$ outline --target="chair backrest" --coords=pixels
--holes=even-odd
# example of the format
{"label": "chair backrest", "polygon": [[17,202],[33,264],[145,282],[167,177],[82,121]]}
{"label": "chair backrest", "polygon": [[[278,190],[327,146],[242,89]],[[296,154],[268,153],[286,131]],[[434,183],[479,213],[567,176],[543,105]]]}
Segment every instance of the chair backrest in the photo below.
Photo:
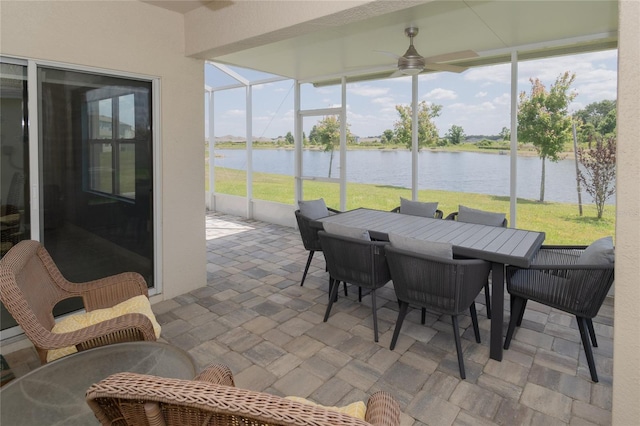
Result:
{"label": "chair backrest", "polygon": [[330,275],[334,279],[367,288],[375,289],[387,283],[391,278],[385,255],[385,248],[390,243],[381,241],[369,241],[361,239],[347,237],[320,231],[318,233]]}
{"label": "chair backrest", "polygon": [[[174,426],[209,425],[280,425],[287,426],[311,424],[321,426],[345,425],[364,426],[371,424],[362,420],[317,406],[312,406],[273,395],[219,384],[192,380],[171,379],[132,373],[119,373],[110,376],[98,383],[92,385],[86,392],[87,402],[102,425],[118,424],[135,426],[144,424]],[[398,423],[383,423],[387,425],[399,424],[399,412],[397,416]]]}
{"label": "chair backrest", "polygon": [[297,222],[301,238],[304,246],[306,250],[321,251],[322,249],[318,236],[318,228],[311,227],[311,219],[303,215],[300,210],[296,210],[295,215]]}
{"label": "chair backrest", "polygon": [[[458,215],[459,217],[459,212],[452,212],[444,219],[447,220],[459,220]],[[499,218],[497,217],[502,218],[502,214],[489,212],[481,212],[485,215],[497,215],[494,217]],[[508,225],[508,221],[505,217],[502,221],[500,226],[505,227],[505,229]],[[468,220],[464,220],[464,222],[469,223],[474,223],[485,224],[480,221]]]}
{"label": "chair backrest", "polygon": [[[522,269],[514,267],[507,267],[507,287],[511,288],[514,281],[519,283],[516,292],[524,293],[527,298],[531,297],[545,304],[581,317],[592,318],[596,316],[614,282],[615,262],[586,264],[580,263],[579,259],[586,247],[582,246],[547,246],[541,248],[534,259],[531,269]],[[520,275],[515,281],[513,277],[517,273]]]}
{"label": "chair backrest", "polygon": [[9,250],[0,262],[0,299],[6,308],[31,340],[33,333],[40,332],[40,327],[50,331],[55,323],[52,311],[55,305],[70,294],[57,283],[65,281],[49,254],[39,242],[31,240],[23,240]]}
{"label": "chair backrest", "polygon": [[[436,219],[442,219],[443,217],[443,211],[438,209],[437,208],[433,217]],[[401,213],[401,206],[398,206],[391,210],[390,211],[390,212],[399,213]]]}
{"label": "chair backrest", "polygon": [[399,300],[420,306],[433,308],[444,314],[457,315],[467,310],[486,282],[491,266],[488,262],[476,259],[449,259],[420,254],[390,246],[386,246],[385,251],[396,294]]}

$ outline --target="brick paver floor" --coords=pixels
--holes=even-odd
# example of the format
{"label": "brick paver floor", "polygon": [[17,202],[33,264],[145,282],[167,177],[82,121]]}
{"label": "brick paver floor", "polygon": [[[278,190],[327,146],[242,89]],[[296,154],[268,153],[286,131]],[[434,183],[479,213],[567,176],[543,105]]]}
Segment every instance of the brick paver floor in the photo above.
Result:
{"label": "brick paver floor", "polygon": [[[357,288],[350,286],[348,297],[342,291],[327,323],[322,322],[327,303],[328,279],[322,254],[316,253],[303,288],[299,284],[308,254],[302,245],[298,231],[292,228],[216,213],[208,213],[206,223],[207,255],[207,286],[152,306],[162,327],[162,339],[186,350],[192,355],[199,369],[213,362],[226,363],[234,373],[237,386],[280,395],[298,395],[328,405],[341,405],[365,398],[377,389],[393,393],[402,407],[402,425],[606,425],[611,423],[613,330],[613,303],[608,299],[594,322],[599,344],[594,350],[600,383],[591,382],[576,323],[570,315],[530,302],[524,320],[502,362],[489,359],[489,321],[486,317],[483,294],[476,299],[483,343],[475,343],[469,315],[459,317],[467,378],[460,380],[450,318],[428,312],[425,326],[420,324],[420,310],[414,309],[407,315],[395,351],[388,350],[397,314],[397,304],[391,282],[378,292],[378,310],[379,342],[374,344],[370,298],[365,295],[359,304]],[[33,348],[6,355],[18,376],[37,365]],[[506,300],[505,322],[509,317]]]}

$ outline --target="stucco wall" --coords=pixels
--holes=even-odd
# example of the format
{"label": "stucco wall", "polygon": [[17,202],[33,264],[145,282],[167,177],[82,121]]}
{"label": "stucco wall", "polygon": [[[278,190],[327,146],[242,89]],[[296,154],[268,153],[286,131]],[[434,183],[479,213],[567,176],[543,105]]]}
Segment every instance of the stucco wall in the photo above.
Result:
{"label": "stucco wall", "polygon": [[619,29],[618,100],[617,108],[618,120],[617,186],[616,247],[616,279],[614,345],[613,425],[631,425],[640,423],[640,405],[638,401],[640,394],[640,312],[637,305],[640,301],[640,190],[637,185],[640,180],[640,75],[637,70],[640,63],[640,1],[619,1]]}
{"label": "stucco wall", "polygon": [[[163,298],[170,298],[206,284],[204,215],[205,205],[202,197],[204,173],[203,151],[204,139],[203,61],[184,56],[184,23],[182,15],[136,1],[4,1],[0,2],[0,51],[2,55],[59,62],[160,77],[161,81],[160,127],[162,166],[162,224],[162,259]],[[160,188],[156,183],[156,195]]]}

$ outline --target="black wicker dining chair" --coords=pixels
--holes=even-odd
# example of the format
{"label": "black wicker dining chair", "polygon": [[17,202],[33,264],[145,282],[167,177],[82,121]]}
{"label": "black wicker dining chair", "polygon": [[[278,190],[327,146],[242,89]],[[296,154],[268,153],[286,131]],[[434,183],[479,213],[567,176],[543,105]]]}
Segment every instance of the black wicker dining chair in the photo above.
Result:
{"label": "black wicker dining chair", "polygon": [[[451,213],[444,220],[455,220],[462,222],[494,226],[507,227],[508,223],[505,213],[497,213],[474,209],[459,204],[459,210]],[[484,288],[487,318],[491,319],[491,298],[488,278]]]}
{"label": "black wicker dining chair", "polygon": [[466,378],[457,316],[469,310],[471,316],[476,342],[480,344],[480,336],[474,300],[483,287],[490,269],[490,263],[477,259],[448,259],[444,257],[433,256],[391,246],[387,246],[385,251],[395,291],[400,305],[397,322],[389,349],[394,350],[405,317],[411,305],[451,316],[460,376],[462,380]]}
{"label": "black wicker dining chair", "polygon": [[[376,289],[383,287],[391,279],[385,256],[384,248],[390,243],[381,241],[374,241],[329,233],[325,231],[318,232],[325,257],[330,277],[330,296],[324,318],[324,322],[328,321],[333,304],[336,299],[338,289],[340,282],[347,283],[358,286],[360,291],[362,288],[370,290],[372,306],[374,333],[374,341],[378,343],[378,332],[376,298]],[[361,290],[358,296],[361,300]]]}
{"label": "black wicker dining chair", "polygon": [[503,348],[508,350],[516,327],[521,325],[528,299],[571,314],[575,315],[592,380],[598,383],[598,378],[591,344],[598,346],[592,320],[598,313],[614,280],[614,258],[612,242],[610,248],[605,248],[606,254],[590,256],[593,252],[584,246],[542,246],[530,267],[525,269],[512,266],[507,266],[507,289],[511,297],[511,316]]}
{"label": "black wicker dining chair", "polygon": [[326,214],[321,214],[316,217],[310,217],[303,214],[300,209],[295,211],[295,215],[301,237],[304,247],[309,253],[300,286],[303,286],[305,280],[312,260],[315,252],[322,251],[322,248],[317,234],[319,229],[311,226],[312,221],[331,214],[339,213],[339,210],[330,208],[326,208]]}

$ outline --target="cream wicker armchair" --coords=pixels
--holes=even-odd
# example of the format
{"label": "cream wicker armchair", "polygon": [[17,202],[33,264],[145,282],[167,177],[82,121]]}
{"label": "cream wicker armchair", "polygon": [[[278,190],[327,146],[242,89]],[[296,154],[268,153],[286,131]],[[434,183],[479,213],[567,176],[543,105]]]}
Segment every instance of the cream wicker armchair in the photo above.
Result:
{"label": "cream wicker armchair", "polygon": [[87,402],[102,425],[164,425],[168,426],[241,425],[271,426],[310,425],[325,426],[345,425],[364,426],[368,425],[391,426],[400,424],[400,406],[389,393],[378,391],[369,398],[364,421],[320,406],[313,406],[265,393],[236,388],[231,371],[224,365],[217,364],[209,367],[193,380],[171,379],[132,373],[120,373],[112,375],[90,387],[86,393]]}
{"label": "cream wicker armchair", "polygon": [[47,353],[51,350],[73,346],[80,351],[119,342],[146,340],[156,341],[156,335],[151,320],[141,313],[129,313],[74,331],[55,334],[52,330],[56,323],[52,312],[55,305],[63,300],[74,297],[82,298],[86,311],[108,308],[137,296],[143,295],[148,297],[147,286],[143,277],[136,273],[128,272],[84,283],[71,283],[64,278],[47,251],[38,241],[23,240],[9,250],[0,262],[0,299],[6,308],[34,345],[43,364],[47,362]]}

